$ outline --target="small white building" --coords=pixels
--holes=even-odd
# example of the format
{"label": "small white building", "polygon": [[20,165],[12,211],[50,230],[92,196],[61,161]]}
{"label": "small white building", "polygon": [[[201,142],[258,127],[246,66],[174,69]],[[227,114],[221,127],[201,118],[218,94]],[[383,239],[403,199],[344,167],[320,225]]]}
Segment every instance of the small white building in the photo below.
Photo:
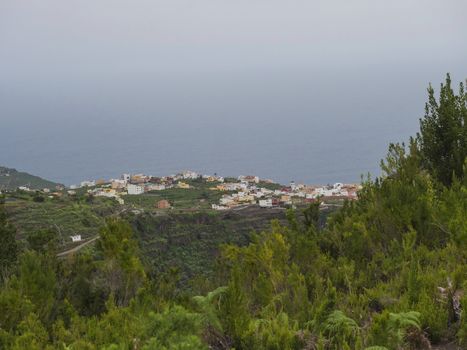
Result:
{"label": "small white building", "polygon": [[341,183],[335,183],[333,186],[334,189],[339,190],[343,187],[343,184]]}
{"label": "small white building", "polygon": [[217,210],[228,210],[229,208],[225,206],[214,204],[212,204],[212,209]]}
{"label": "small white building", "polygon": [[307,193],[305,198],[308,199],[316,199],[318,197],[318,193],[314,192],[315,193]]}
{"label": "small white building", "polygon": [[259,177],[257,176],[248,175],[246,176],[242,175],[238,177],[238,180],[242,182],[249,183],[259,183]]}
{"label": "small white building", "polygon": [[197,173],[192,171],[184,171],[182,174],[183,179],[190,179],[194,180],[200,177],[201,176]]}
{"label": "small white building", "polygon": [[80,187],[91,187],[95,186],[95,181],[82,181],[80,185]]}
{"label": "small white building", "polygon": [[269,208],[273,206],[272,201],[273,200],[270,198],[265,199],[260,199],[258,203],[260,207],[265,208]]}
{"label": "small white building", "polygon": [[161,191],[166,189],[166,185],[162,184],[146,184],[146,191]]}
{"label": "small white building", "polygon": [[219,202],[220,204],[226,206],[224,205],[228,205],[234,202],[234,199],[230,196],[224,196],[220,198]]}
{"label": "small white building", "polygon": [[130,181],[131,177],[131,175],[129,174],[122,174],[121,178],[125,183]]}
{"label": "small white building", "polygon": [[143,194],[144,192],[144,186],[137,185],[133,184],[128,184],[127,187],[127,191],[129,195],[136,195]]}
{"label": "small white building", "polygon": [[73,243],[74,242],[78,242],[82,241],[82,239],[81,235],[74,235],[70,236],[70,237]]}

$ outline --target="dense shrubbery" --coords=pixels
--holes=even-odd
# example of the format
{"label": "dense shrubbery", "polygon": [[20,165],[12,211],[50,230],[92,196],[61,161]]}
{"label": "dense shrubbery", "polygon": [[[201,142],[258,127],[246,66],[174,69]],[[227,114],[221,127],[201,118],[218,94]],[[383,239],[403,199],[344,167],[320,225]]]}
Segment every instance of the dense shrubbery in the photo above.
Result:
{"label": "dense shrubbery", "polygon": [[[12,228],[0,213],[0,230],[2,241],[0,307],[0,348],[13,349],[275,349],[368,349],[429,349],[431,344],[456,340],[465,347],[467,343],[467,319],[462,311],[467,302],[463,294],[467,287],[467,191],[466,136],[467,100],[462,86],[459,95],[452,93],[449,77],[442,89],[440,101],[435,101],[431,88],[427,114],[421,122],[421,134],[406,145],[391,145],[386,160],[382,162],[383,176],[374,181],[366,180],[357,202],[348,203],[330,219],[323,229],[319,223],[319,204],[315,204],[300,215],[292,211],[288,213],[288,226],[273,221],[270,230],[256,235],[248,246],[224,245],[221,250],[216,276],[206,282],[214,291],[197,297],[178,289],[176,270],[154,273],[141,263],[139,250],[128,223],[110,218],[102,229],[95,253],[84,253],[62,260],[55,258],[54,236],[46,232],[29,237],[29,249],[18,255]],[[199,290],[207,288],[198,280]]]}

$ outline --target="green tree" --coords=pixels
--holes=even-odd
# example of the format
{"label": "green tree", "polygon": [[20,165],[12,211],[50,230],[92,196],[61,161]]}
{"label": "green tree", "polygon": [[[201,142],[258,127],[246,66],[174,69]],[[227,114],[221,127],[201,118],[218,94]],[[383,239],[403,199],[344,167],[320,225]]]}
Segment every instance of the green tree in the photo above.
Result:
{"label": "green tree", "polygon": [[105,282],[109,289],[110,293],[114,295],[117,305],[122,306],[127,305],[134,296],[145,280],[146,276],[141,262],[138,255],[139,252],[137,243],[133,238],[133,231],[130,225],[125,221],[113,218],[107,220],[105,225],[100,231],[100,238],[97,245],[98,249],[105,259],[100,266],[105,278]]}
{"label": "green tree", "polygon": [[54,262],[53,258],[39,254],[33,251],[28,251],[21,256],[19,265],[18,292],[33,304],[35,312],[42,322],[49,322],[53,306],[56,300],[57,280],[54,268]]}
{"label": "green tree", "polygon": [[27,240],[29,244],[30,249],[32,249],[38,252],[48,252],[53,254],[56,251],[58,242],[58,233],[50,229],[43,229],[34,232],[28,235]]}
{"label": "green tree", "polygon": [[7,219],[7,215],[5,209],[4,210],[3,198],[0,197],[0,281],[4,276],[8,274],[12,267],[16,263],[18,252],[18,248],[16,240],[16,230],[13,225],[10,224]]}
{"label": "green tree", "polygon": [[441,85],[439,99],[437,100],[434,93],[434,90],[430,84],[428,91],[428,101],[426,105],[424,118],[420,120],[420,131],[418,138],[424,166],[443,184],[449,186],[452,181],[454,176],[460,179],[464,176],[463,168],[467,155],[467,94],[463,83],[460,84],[458,96],[455,94],[451,86],[451,79],[448,73],[445,83]]}
{"label": "green tree", "polygon": [[313,227],[317,232],[319,229],[320,210],[319,212],[320,205],[320,201],[316,201],[316,202],[310,204],[309,207],[304,210],[303,209],[304,219],[304,227],[309,228]]}
{"label": "green tree", "polygon": [[47,331],[41,322],[36,314],[32,313],[19,325],[19,333],[15,340],[14,346],[11,348],[14,350],[21,350],[25,349],[36,350],[42,350],[47,348],[48,336]]}

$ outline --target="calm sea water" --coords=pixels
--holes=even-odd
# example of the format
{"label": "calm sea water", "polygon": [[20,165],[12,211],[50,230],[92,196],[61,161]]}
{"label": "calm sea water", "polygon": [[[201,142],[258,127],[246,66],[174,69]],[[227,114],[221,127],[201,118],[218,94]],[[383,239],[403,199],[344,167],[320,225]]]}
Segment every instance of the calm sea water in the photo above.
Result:
{"label": "calm sea water", "polygon": [[205,173],[226,175],[254,174],[284,183],[291,181],[310,183],[359,182],[361,174],[379,175],[379,160],[384,157],[389,142],[403,141],[416,132],[419,118],[423,113],[426,79],[420,77],[400,90],[397,77],[378,82],[379,76],[360,78],[350,75],[345,78],[335,77],[324,83],[317,84],[313,77],[303,74],[292,76],[259,76],[255,79],[243,77],[205,81],[200,77],[177,79],[120,80],[116,78],[91,83],[87,81],[41,86],[15,86],[11,89],[4,89],[0,99],[2,122],[0,133],[0,164],[22,170],[69,185],[88,179],[117,177],[124,172],[166,175],[187,169]]}

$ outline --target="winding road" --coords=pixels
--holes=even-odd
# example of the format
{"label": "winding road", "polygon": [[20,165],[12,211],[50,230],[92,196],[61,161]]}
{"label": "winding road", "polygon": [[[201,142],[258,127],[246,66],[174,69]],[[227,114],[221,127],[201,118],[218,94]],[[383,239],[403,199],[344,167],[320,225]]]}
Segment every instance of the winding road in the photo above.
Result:
{"label": "winding road", "polygon": [[88,245],[99,239],[99,237],[98,235],[86,241],[75,247],[65,251],[61,252],[56,255],[58,257],[63,257],[74,253],[77,252]]}

